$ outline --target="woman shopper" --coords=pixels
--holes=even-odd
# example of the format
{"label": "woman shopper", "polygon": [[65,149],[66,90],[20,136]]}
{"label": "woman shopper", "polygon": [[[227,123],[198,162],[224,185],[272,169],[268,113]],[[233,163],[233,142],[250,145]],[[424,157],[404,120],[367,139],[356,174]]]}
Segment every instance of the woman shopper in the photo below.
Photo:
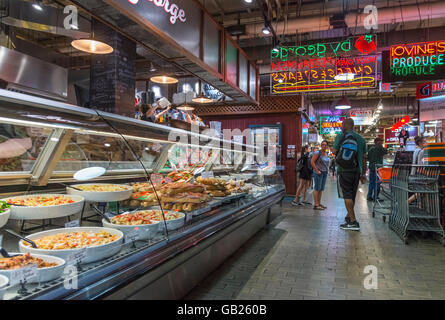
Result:
{"label": "woman shopper", "polygon": [[314,185],[314,189],[313,193],[314,197],[314,210],[323,210],[327,208],[327,207],[321,204],[322,193],[324,190],[329,169],[329,164],[330,160],[327,152],[328,148],[328,143],[325,139],[324,141],[322,141],[320,150],[314,153],[311,161],[311,165],[313,169]]}
{"label": "woman shopper", "polygon": [[[312,169],[309,158],[310,151],[310,147],[311,146],[307,145],[303,147],[302,156],[302,166],[300,172],[299,170],[300,176],[299,174],[300,182],[296,194],[295,198],[292,202],[292,205],[297,206],[301,206],[305,204],[310,205],[312,204],[307,201],[307,191],[310,186],[312,178]],[[303,196],[303,201],[300,201],[300,197],[301,193]]]}

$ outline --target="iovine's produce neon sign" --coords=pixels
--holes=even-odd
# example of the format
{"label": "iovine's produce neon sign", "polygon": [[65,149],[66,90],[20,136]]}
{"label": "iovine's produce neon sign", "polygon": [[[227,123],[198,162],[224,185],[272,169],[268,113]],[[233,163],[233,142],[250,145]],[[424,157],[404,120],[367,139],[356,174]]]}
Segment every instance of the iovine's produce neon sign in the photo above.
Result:
{"label": "iovine's produce neon sign", "polygon": [[445,40],[437,41],[398,45],[392,46],[390,52],[390,70],[392,81],[401,80],[420,80],[440,78],[445,71]]}
{"label": "iovine's produce neon sign", "polygon": [[[167,14],[168,12],[171,16],[169,20],[171,24],[175,24],[178,19],[185,24],[186,20],[185,12],[184,10],[179,8],[178,5],[174,4],[175,3],[170,4],[168,0],[145,0],[148,2],[153,2],[154,5],[158,7],[162,7]],[[128,0],[129,2],[130,3],[134,5],[138,4],[139,0]]]}
{"label": "iovine's produce neon sign", "polygon": [[[271,85],[273,93],[287,93],[325,91],[352,89],[371,88],[376,87],[377,56],[358,56],[347,58],[338,58],[329,57],[299,61],[282,61],[272,62],[271,67]],[[350,80],[335,79],[338,74],[354,74],[354,78]]]}
{"label": "iovine's produce neon sign", "polygon": [[345,40],[331,43],[319,43],[301,46],[282,47],[277,51],[272,50],[271,53],[272,60],[277,59],[284,61],[293,60],[297,58],[305,58],[303,59],[312,58],[337,57],[341,56],[361,54],[369,54],[375,51],[377,48],[375,35],[363,35],[358,37],[351,37]]}
{"label": "iovine's produce neon sign", "polygon": [[346,117],[342,116],[330,116],[328,117],[320,117],[320,134],[324,134],[337,133],[341,132],[342,124]]}

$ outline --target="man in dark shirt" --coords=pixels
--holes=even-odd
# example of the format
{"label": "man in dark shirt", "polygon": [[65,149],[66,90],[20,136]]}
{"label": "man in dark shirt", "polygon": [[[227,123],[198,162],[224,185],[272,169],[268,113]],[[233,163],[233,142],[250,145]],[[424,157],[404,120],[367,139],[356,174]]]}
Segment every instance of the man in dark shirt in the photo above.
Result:
{"label": "man in dark shirt", "polygon": [[367,198],[368,201],[373,201],[379,196],[380,187],[377,181],[376,164],[383,165],[383,156],[387,154],[387,150],[383,146],[383,141],[381,138],[377,138],[374,140],[375,146],[371,148],[368,152],[369,168],[369,186]]}

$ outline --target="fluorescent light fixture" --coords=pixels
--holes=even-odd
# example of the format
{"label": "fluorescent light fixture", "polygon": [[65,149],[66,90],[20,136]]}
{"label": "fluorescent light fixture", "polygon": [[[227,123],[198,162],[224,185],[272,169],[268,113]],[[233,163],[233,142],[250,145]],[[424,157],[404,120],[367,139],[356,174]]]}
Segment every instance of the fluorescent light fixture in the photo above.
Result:
{"label": "fluorescent light fixture", "polygon": [[244,0],[244,2],[249,4],[253,2],[253,0]]}
{"label": "fluorescent light fixture", "polygon": [[354,80],[354,78],[356,74],[352,73],[344,73],[340,74],[337,74],[334,78],[335,80],[342,81],[349,81]]}
{"label": "fluorescent light fixture", "polygon": [[433,121],[429,121],[428,124],[437,124],[440,122],[436,120]]}
{"label": "fluorescent light fixture", "polygon": [[54,142],[58,142],[59,140],[59,138],[54,137],[53,136],[50,140]]}

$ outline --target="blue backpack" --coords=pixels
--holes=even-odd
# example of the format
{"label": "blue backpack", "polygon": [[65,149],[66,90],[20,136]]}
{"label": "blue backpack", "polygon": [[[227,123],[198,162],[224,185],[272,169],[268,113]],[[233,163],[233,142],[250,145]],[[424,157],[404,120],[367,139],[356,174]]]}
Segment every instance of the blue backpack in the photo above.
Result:
{"label": "blue backpack", "polygon": [[337,165],[344,169],[354,169],[358,167],[358,143],[355,137],[350,133],[345,134],[340,144],[339,152],[336,156],[336,161]]}

